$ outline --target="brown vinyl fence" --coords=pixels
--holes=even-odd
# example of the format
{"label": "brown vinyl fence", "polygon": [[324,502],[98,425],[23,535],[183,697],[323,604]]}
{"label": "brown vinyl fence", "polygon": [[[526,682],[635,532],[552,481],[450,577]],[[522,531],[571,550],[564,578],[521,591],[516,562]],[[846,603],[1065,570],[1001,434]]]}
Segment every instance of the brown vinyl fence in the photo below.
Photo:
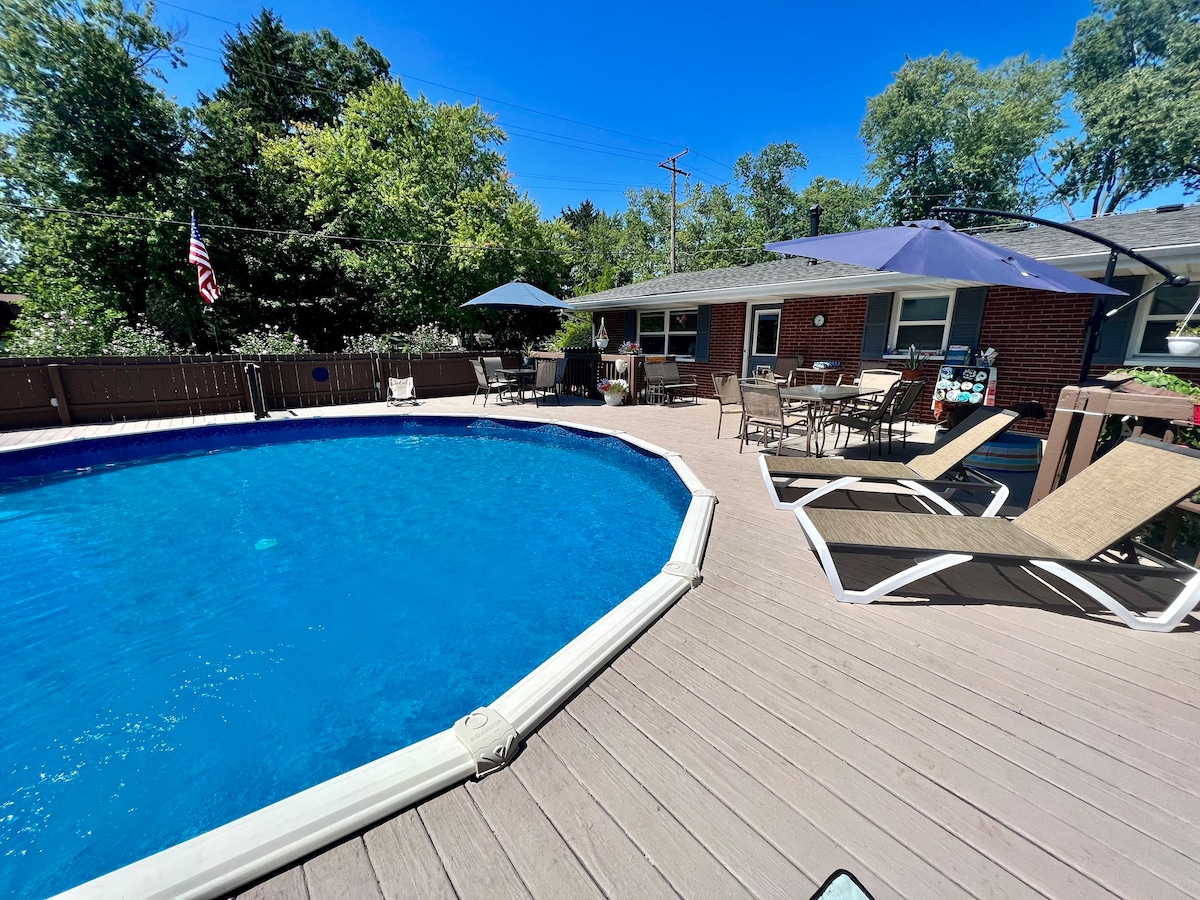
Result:
{"label": "brown vinyl fence", "polygon": [[[299,355],[48,358],[0,358],[0,430],[254,411],[254,386],[246,369],[254,364],[267,410],[383,401],[389,377],[414,377],[419,398],[473,394],[477,382],[470,362],[478,353],[427,354],[303,354]],[[599,377],[611,377],[612,362],[603,363],[598,355],[567,354],[566,386],[580,393],[592,393]],[[506,366],[519,365],[519,357],[504,355]]]}

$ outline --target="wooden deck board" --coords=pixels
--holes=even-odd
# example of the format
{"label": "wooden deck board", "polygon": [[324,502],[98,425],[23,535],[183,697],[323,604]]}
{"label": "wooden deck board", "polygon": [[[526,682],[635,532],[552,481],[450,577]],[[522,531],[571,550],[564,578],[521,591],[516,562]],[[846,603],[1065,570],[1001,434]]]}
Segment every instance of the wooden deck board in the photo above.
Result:
{"label": "wooden deck board", "polygon": [[[716,405],[618,408],[592,405],[478,407],[468,397],[423,401],[419,411],[550,417],[623,430],[680,454],[719,499],[701,584],[534,735],[508,769],[426,801],[244,891],[246,900],[316,900],[328,897],[663,897],[785,896],[801,900],[836,867],[854,871],[880,900],[903,898],[1165,898],[1200,895],[1200,633],[1196,623],[1167,635],[1136,633],[1056,607],[1022,588],[1005,603],[961,601],[949,576],[930,583],[941,593],[931,599],[856,605],[836,604],[792,514],[771,507],[753,451],[739,454],[736,438],[714,439]],[[0,432],[0,448],[111,432],[111,425]],[[249,421],[249,413],[122,424],[121,434],[203,422]],[[382,403],[300,411],[324,416],[384,413]],[[980,589],[1007,585],[984,571]]]}
{"label": "wooden deck board", "polygon": [[439,857],[417,812],[411,809],[365,832],[363,840],[385,900],[402,900],[419,896],[428,900],[453,900],[456,895]]}

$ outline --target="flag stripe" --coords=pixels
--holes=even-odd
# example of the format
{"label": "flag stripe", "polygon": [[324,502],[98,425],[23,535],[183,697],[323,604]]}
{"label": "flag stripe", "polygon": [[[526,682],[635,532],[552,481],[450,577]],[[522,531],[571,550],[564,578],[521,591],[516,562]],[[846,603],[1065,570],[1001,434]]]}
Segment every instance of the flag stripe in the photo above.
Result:
{"label": "flag stripe", "polygon": [[207,251],[193,213],[191,219],[191,233],[188,262],[197,266],[197,271],[200,295],[206,303],[211,304],[219,297],[219,290]]}

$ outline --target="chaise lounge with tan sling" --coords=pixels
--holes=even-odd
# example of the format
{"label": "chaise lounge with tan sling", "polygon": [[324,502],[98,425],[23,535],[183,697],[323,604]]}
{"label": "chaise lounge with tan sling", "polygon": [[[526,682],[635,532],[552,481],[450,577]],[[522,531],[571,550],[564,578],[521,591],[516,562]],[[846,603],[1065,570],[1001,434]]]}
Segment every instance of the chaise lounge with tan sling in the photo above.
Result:
{"label": "chaise lounge with tan sling", "polygon": [[[1200,489],[1200,452],[1141,438],[1126,440],[1015,519],[800,507],[793,511],[827,576],[835,596],[840,602],[868,603],[936,573],[970,563],[1021,569],[1064,595],[1071,588],[1105,608],[1133,630],[1171,631],[1200,604],[1200,571],[1133,541],[1131,535],[1155,516]],[[877,576],[881,570],[889,573],[880,581],[855,588],[846,587],[846,577],[861,582]],[[1145,614],[1132,606],[1157,610]]]}
{"label": "chaise lounge with tan sling", "polygon": [[[811,504],[832,493],[854,489],[855,485],[897,485],[935,504],[947,512],[960,512],[944,498],[943,492],[967,488],[989,491],[993,494],[982,515],[993,516],[1002,508],[1009,495],[1008,486],[962,464],[969,455],[1007,430],[1020,416],[1016,411],[994,407],[981,407],[975,411],[930,451],[916,456],[908,463],[824,457],[803,457],[759,456],[760,469],[774,506],[778,509],[792,510]],[[961,467],[965,477],[955,481],[950,474]],[[817,481],[817,486],[806,487],[799,483]]]}

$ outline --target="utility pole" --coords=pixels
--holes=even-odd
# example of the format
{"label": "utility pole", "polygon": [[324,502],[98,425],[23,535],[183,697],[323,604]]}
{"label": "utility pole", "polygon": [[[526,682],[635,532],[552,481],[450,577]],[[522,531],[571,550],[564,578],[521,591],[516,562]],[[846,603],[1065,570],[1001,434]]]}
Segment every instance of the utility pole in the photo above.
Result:
{"label": "utility pole", "polygon": [[690,176],[690,174],[676,167],[677,160],[688,153],[689,149],[685,148],[685,150],[658,164],[659,167],[671,172],[671,220],[670,243],[670,265],[669,274],[674,274],[676,270],[676,180],[678,175]]}

